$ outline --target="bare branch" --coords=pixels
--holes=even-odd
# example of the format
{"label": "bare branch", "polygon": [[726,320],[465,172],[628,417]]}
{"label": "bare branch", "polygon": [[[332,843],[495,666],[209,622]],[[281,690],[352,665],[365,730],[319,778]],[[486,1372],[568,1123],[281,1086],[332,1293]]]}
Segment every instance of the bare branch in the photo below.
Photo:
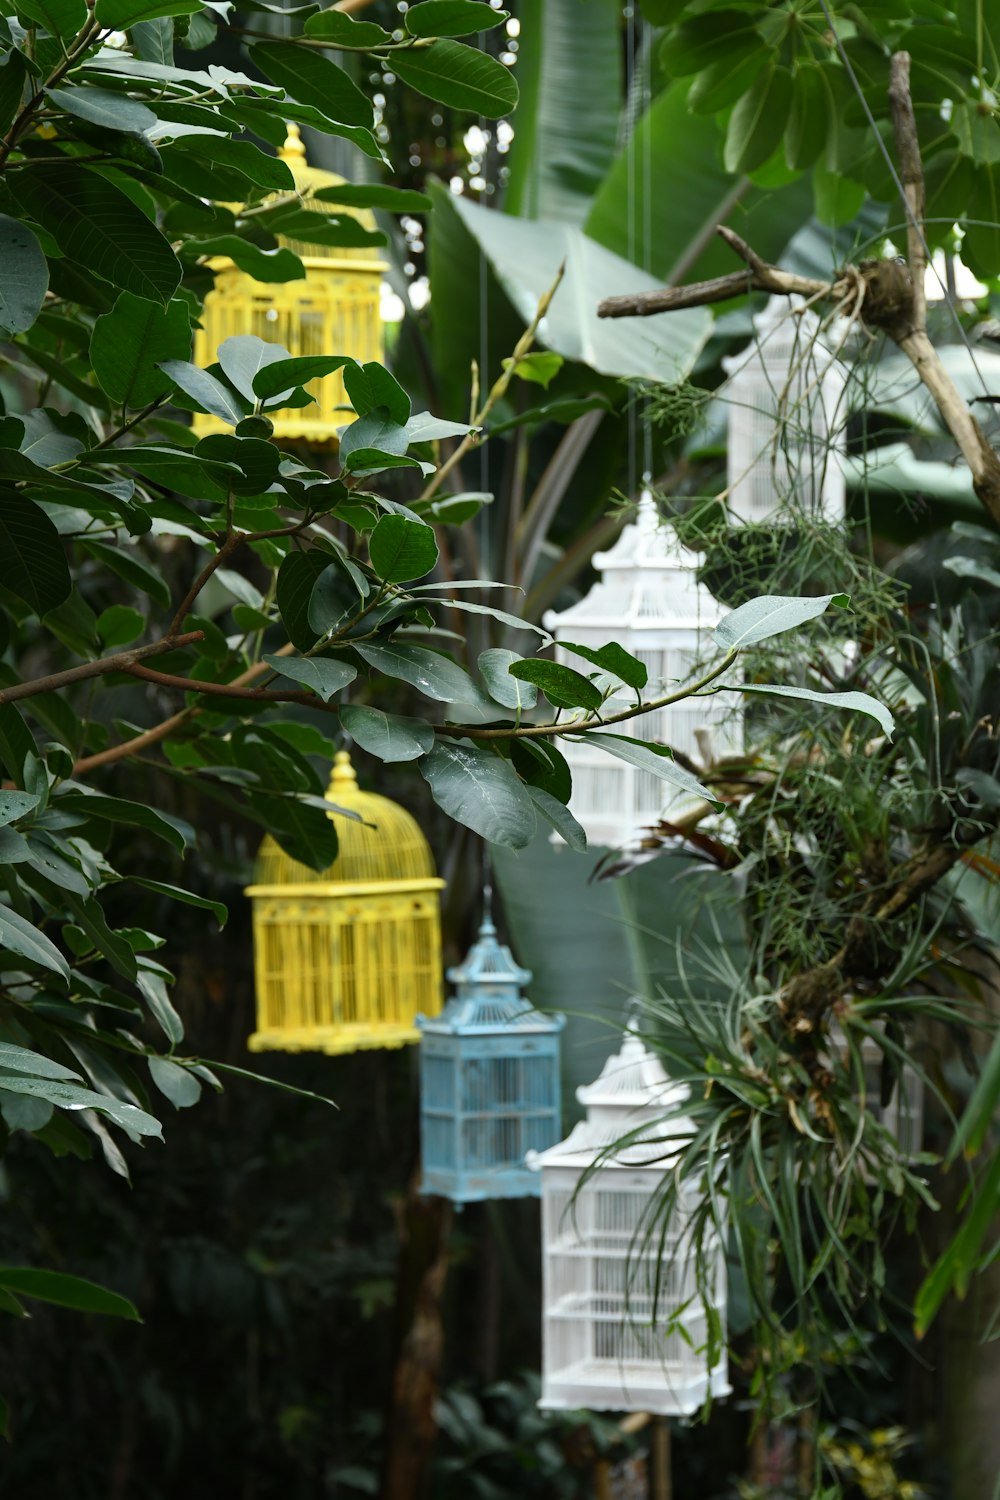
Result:
{"label": "bare branch", "polygon": [[181,635],[169,635],[157,642],[82,664],[76,667],[8,687],[0,690],[0,704],[35,696],[62,688],[76,682],[114,672],[127,672],[139,661],[203,640],[203,632],[196,631]]}
{"label": "bare branch", "polygon": [[912,285],[912,328],[916,333],[926,330],[926,306],[924,280],[927,266],[926,245],[924,230],[924,179],[917,130],[910,89],[910,54],[900,51],[891,58],[889,98],[893,122],[896,151],[905,195],[907,215],[907,257]]}

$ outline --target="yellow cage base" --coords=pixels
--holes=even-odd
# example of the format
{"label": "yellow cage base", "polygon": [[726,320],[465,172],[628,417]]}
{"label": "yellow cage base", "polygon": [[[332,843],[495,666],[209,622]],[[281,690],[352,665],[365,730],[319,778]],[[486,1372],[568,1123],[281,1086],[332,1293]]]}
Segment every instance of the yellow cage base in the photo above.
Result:
{"label": "yellow cage base", "polygon": [[330,1055],[343,1054],[368,1049],[390,1049],[418,1043],[422,1034],[415,1026],[395,1025],[374,1026],[345,1024],[336,1026],[263,1030],[254,1032],[248,1040],[248,1049],[253,1052],[276,1051],[295,1052],[316,1051]]}

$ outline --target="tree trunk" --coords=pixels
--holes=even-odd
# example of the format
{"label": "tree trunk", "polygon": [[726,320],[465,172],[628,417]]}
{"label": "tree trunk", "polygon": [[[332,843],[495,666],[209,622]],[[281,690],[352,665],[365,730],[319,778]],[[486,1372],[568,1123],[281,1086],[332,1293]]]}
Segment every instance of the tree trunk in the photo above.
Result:
{"label": "tree trunk", "polygon": [[414,1173],[410,1181],[403,1219],[397,1287],[397,1353],[386,1421],[381,1500],[419,1500],[425,1491],[428,1468],[436,1432],[434,1409],[443,1351],[442,1301],[447,1277],[452,1208],[443,1198],[421,1197],[418,1191],[419,1173]]}

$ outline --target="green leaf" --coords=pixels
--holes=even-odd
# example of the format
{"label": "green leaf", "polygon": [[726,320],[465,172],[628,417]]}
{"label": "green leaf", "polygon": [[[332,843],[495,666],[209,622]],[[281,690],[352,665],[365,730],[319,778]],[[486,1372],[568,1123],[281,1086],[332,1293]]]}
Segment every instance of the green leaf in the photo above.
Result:
{"label": "green leaf", "polygon": [[517,104],[518,90],[514,77],[506,67],[485,53],[452,40],[442,39],[425,48],[394,51],[392,58],[393,71],[405,83],[431,99],[453,108],[481,114],[492,120],[509,114]]}
{"label": "green leaf", "polygon": [[512,651],[502,648],[489,648],[479,655],[478,666],[491,697],[502,706],[517,710],[531,710],[537,701],[537,689],[532,683],[520,681],[510,673],[510,666],[524,659]]}
{"label": "green leaf", "polygon": [[316,692],[323,701],[327,701],[357,678],[357,670],[350,663],[328,658],[299,658],[270,655],[264,655],[263,660],[276,671],[285,677],[300,683]]}
{"label": "green leaf", "polygon": [[714,114],[729,107],[751,87],[757,74],[773,54],[770,49],[762,48],[758,39],[751,39],[745,47],[730,51],[696,75],[688,95],[688,105],[693,112],[701,114]]}
{"label": "green leaf", "polygon": [[405,424],[408,443],[428,442],[450,437],[465,437],[469,432],[481,430],[472,424],[452,422],[434,417],[429,412],[422,412],[409,417]]}
{"label": "green leaf", "polygon": [[286,394],[314,379],[324,377],[354,362],[350,356],[314,356],[289,357],[262,366],[253,379],[253,393],[255,397],[267,401]]}
{"label": "green leaf", "polygon": [[825,147],[830,125],[830,98],[820,68],[810,64],[798,65],[794,72],[790,110],[785,136],[785,157],[790,168],[802,170],[812,166]]}
{"label": "green leaf", "polygon": [[669,749],[616,734],[589,731],[585,736],[580,736],[581,742],[597,746],[617,758],[642,770],[650,772],[680,790],[702,798],[721,811],[724,807],[715,794],[698,782],[696,778],[673,760]]}
{"label": "green leaf", "polygon": [[225,339],[218,349],[218,358],[224,374],[234,388],[248,401],[253,403],[255,399],[254,380],[258,373],[266,367],[286,362],[289,358],[289,351],[281,345],[268,342],[253,335],[234,335]]}
{"label": "green leaf", "polygon": [[5,789],[0,789],[0,826],[5,827],[25,816],[37,808],[41,801],[40,795]]}
{"label": "green leaf", "polygon": [[150,130],[157,122],[157,116],[146,105],[125,95],[94,87],[74,87],[70,88],[47,88],[45,93],[52,104],[74,116],[112,130],[140,134]]}
{"label": "green leaf", "polygon": [[813,168],[814,203],[816,216],[820,223],[832,227],[850,224],[860,212],[866,197],[866,188],[837,169],[829,169],[820,160]]}
{"label": "green leaf", "polygon": [[869,694],[857,691],[839,692],[822,692],[795,686],[741,683],[739,691],[815,702],[828,707],[841,708],[866,714],[875,719],[887,737],[891,738],[895,727],[893,716],[885,706]]}
{"label": "green leaf", "polygon": [[454,661],[425,647],[392,643],[388,645],[357,644],[354,648],[375,671],[408,682],[429,698],[448,703],[475,703],[479,696],[476,686],[466,672]]}
{"label": "green leaf", "polygon": [[13,192],[23,210],[51,234],[65,257],[121,289],[166,305],[180,282],[181,268],[168,241],[124,192],[103,176],[69,160],[47,164],[44,170],[18,172]]}
{"label": "green leaf", "polygon": [[148,1061],[149,1072],[154,1084],[165,1097],[178,1109],[189,1107],[199,1102],[202,1091],[201,1083],[192,1071],[166,1058],[150,1057]]}
{"label": "green leaf", "polygon": [[[411,189],[404,189],[377,183],[372,184],[343,182],[319,188],[311,194],[311,200],[357,208],[379,209],[399,214],[428,212],[432,205],[432,201],[428,194]],[[328,10],[313,19],[319,22],[334,14]],[[308,22],[306,29],[307,35],[310,27]]]}
{"label": "green leaf", "polygon": [[127,30],[137,23],[151,21],[159,18],[191,14],[200,10],[202,0],[97,0],[95,14],[102,27],[112,30]]}
{"label": "green leaf", "polygon": [[157,881],[144,876],[129,875],[131,882],[151,891],[177,901],[212,912],[215,916],[220,929],[225,926],[229,912],[225,904],[200,895],[188,889]]}
{"label": "green leaf", "polygon": [[[620,21],[616,6],[609,4],[580,4],[578,0],[522,0],[518,6],[519,34],[517,128],[505,160],[510,174],[503,194],[503,208],[506,213],[581,225],[589,211],[595,193],[616,156],[622,127],[623,81]],[[587,78],[587,108],[580,108],[580,78]]]}
{"label": "green leaf", "polygon": [[564,278],[539,331],[538,343],[601,374],[631,377],[644,376],[663,384],[676,384],[689,374],[713,324],[708,309],[689,309],[670,314],[670,339],[651,339],[644,319],[598,319],[596,308],[610,286],[623,294],[651,291],[663,285],[656,277],[602,246],[571,224],[536,223],[491,210],[435,186],[433,279],[437,279],[436,258],[442,242],[448,244],[449,269],[440,276],[435,328],[440,324],[441,336],[462,348],[468,336],[468,321],[478,303],[478,277],[470,286],[471,304],[456,300],[453,283],[476,261],[467,237],[454,227],[457,218],[484,254],[521,321],[528,323],[535,315],[540,297],[551,288],[561,264],[565,263]]}
{"label": "green leaf", "polygon": [[[262,495],[277,480],[281,456],[280,452],[272,443],[255,437],[224,434],[212,434],[196,443],[195,451],[196,457],[234,466],[239,472],[226,481],[236,494]],[[259,593],[241,575],[220,569],[216,576],[244,603],[258,608],[261,602]],[[227,574],[225,579],[220,577],[221,572]]]}
{"label": "green leaf", "polygon": [[584,707],[589,710],[599,710],[603,702],[603,695],[598,687],[586,677],[565,665],[542,659],[522,659],[509,666],[509,672],[512,677],[532,683],[541,689],[556,708]]}
{"label": "green leaf", "polygon": [[147,22],[136,22],[131,28],[131,39],[137,55],[142,60],[169,66],[173,64],[174,32],[172,18],[158,18]]}
{"label": "green leaf", "polygon": [[[545,644],[549,644],[552,638],[549,632],[535,623],[491,605],[478,604],[470,601],[448,598],[429,601],[440,607],[467,613],[485,615],[495,619],[513,629],[529,631],[540,636]],[[440,587],[447,588],[448,584],[441,584]]]}
{"label": "green leaf", "polygon": [[369,553],[372,566],[384,581],[397,583],[421,578],[433,569],[438,559],[438,549],[432,527],[397,514],[387,514],[379,520],[369,539]]}
{"label": "green leaf", "polygon": [[17,11],[26,18],[44,27],[55,37],[62,39],[74,37],[81,29],[86,19],[86,11],[84,0],[18,0]]}
{"label": "green leaf", "polygon": [[340,711],[340,721],[347,732],[361,748],[385,762],[410,761],[429,752],[433,748],[435,736],[432,727],[423,720],[386,713],[380,709],[358,705],[344,705]]}
{"label": "green leaf", "polygon": [[56,528],[46,513],[24,496],[9,490],[0,490],[0,584],[15,594],[40,616],[62,604],[70,595],[72,584],[63,544]]}
{"label": "green leaf", "polygon": [[279,192],[294,191],[295,182],[289,166],[283,159],[269,155],[252,143],[223,136],[191,135],[178,137],[172,144],[174,152],[188,153],[197,160],[199,170],[214,165],[236,172],[256,186]]}
{"label": "green leaf", "polygon": [[352,48],[363,48],[381,46],[392,41],[391,33],[374,22],[356,19],[347,14],[330,9],[326,9],[308,17],[303,28],[304,35],[315,39],[322,40]]}
{"label": "green leaf", "polygon": [[3,267],[3,275],[0,279],[0,328],[9,333],[22,333],[32,327],[41,309],[48,287],[49,277],[47,260],[36,237],[29,227],[6,215],[0,215],[0,263]]}
{"label": "green leaf", "polygon": [[279,844],[294,860],[320,872],[328,869],[335,861],[338,849],[338,838],[334,820],[318,809],[304,805],[292,797],[252,793],[247,796],[248,804]]}
{"label": "green leaf", "polygon": [[487,31],[507,20],[509,12],[495,9],[480,0],[422,0],[422,3],[409,6],[404,19],[406,29],[413,37],[459,37]]}
{"label": "green leaf", "polygon": [[724,166],[731,173],[749,173],[766,162],[776,149],[788,124],[792,99],[792,77],[786,68],[772,65],[759,73],[750,90],[738,102],[730,117],[724,149]]}
{"label": "green leaf", "polygon": [[0,946],[60,975],[68,982],[70,977],[70,971],[66,960],[52,942],[36,927],[11,909],[0,907]]}
{"label": "green leaf", "polygon": [[235,394],[222,382],[206,371],[187,361],[170,359],[161,362],[160,367],[173,383],[194,401],[200,409],[226,422],[234,425],[242,420],[245,414],[243,408]]}
{"label": "green leaf", "polygon": [[751,600],[725,616],[713,633],[716,643],[727,650],[739,649],[794,629],[823,614],[831,605],[841,608],[849,608],[849,596],[841,593],[810,597],[784,596],[763,596]]}
{"label": "green leaf", "polygon": [[183,1023],[170,999],[164,976],[149,967],[139,969],[136,982],[152,1014],[171,1044],[175,1046],[183,1040],[184,1034]]}
{"label": "green leaf", "polygon": [[86,1279],[65,1273],[22,1267],[0,1266],[0,1287],[15,1294],[84,1312],[118,1317],[138,1322],[142,1321],[134,1305],[126,1298]]}
{"label": "green leaf", "polygon": [[80,1075],[69,1068],[43,1055],[8,1042],[0,1042],[0,1069],[36,1077],[65,1080],[79,1080]]}
{"label": "green leaf", "polygon": [[181,249],[186,257],[227,257],[241,270],[261,283],[285,283],[304,279],[306,273],[300,258],[286,247],[266,250],[236,234],[226,234],[203,239],[188,239]]}
{"label": "green leaf", "polygon": [[558,374],[564,363],[562,356],[549,352],[537,351],[523,356],[515,362],[509,359],[503,361],[504,368],[509,369],[513,363],[513,374],[519,378],[547,389],[553,378]]}
{"label": "green leaf", "polygon": [[298,46],[291,42],[255,43],[251,50],[251,58],[267,77],[284,89],[288,97],[300,103],[312,106],[331,119],[344,124],[371,129],[373,122],[373,108],[371,102],[344,70],[312,49]]}
{"label": "green leaf", "polygon": [[292,643],[301,651],[309,650],[315,643],[320,633],[309,624],[309,604],[318,578],[330,565],[329,555],[316,550],[304,552],[293,551],[286,556],[279,567],[276,586],[276,601],[285,628]]}
{"label": "green leaf", "polygon": [[564,649],[578,655],[604,670],[613,674],[632,688],[639,690],[646,686],[648,675],[647,667],[614,641],[598,649],[589,648],[561,640],[559,645]]}
{"label": "green leaf", "polygon": [[369,411],[345,428],[340,437],[340,454],[342,465],[349,467],[348,461],[355,452],[367,453],[375,452],[398,457],[405,455],[409,442],[406,426],[392,420],[383,406]]}
{"label": "green leaf", "polygon": [[179,853],[183,853],[193,835],[190,826],[144,804],[82,791],[65,790],[51,804],[64,812],[111,823],[143,828],[169,844]]}
{"label": "green leaf", "polygon": [[527,789],[538,813],[555,829],[566,844],[576,852],[585,852],[587,847],[587,837],[584,829],[565,804],[540,786],[528,784]]}
{"label": "green leaf", "polygon": [[165,307],[123,291],[119,296],[112,311],[97,319],[91,336],[90,357],[96,377],[111,400],[124,408],[137,408],[147,405],[171,389],[171,378],[159,367],[162,361],[174,360],[185,361],[190,352],[191,332],[188,310],[182,299],[174,299]]}
{"label": "green leaf", "polygon": [[532,840],[536,826],[536,815],[530,794],[508,762],[494,753],[482,750],[467,741],[451,743],[438,742],[430,753],[419,761],[419,767],[438,805],[450,816],[489,841],[515,849],[523,848]]}
{"label": "green leaf", "polygon": [[95,1110],[107,1116],[133,1136],[153,1135],[162,1138],[162,1127],[157,1119],[137,1107],[80,1085],[62,1081],[6,1074],[3,1084],[5,1090],[47,1100],[57,1108],[73,1111],[84,1109]]}
{"label": "green leaf", "polygon": [[346,391],[356,413],[360,417],[379,407],[385,408],[392,422],[405,425],[410,418],[411,404],[406,392],[384,366],[376,362],[369,362],[363,365],[352,363],[345,365],[343,377]]}
{"label": "green leaf", "polygon": [[976,206],[975,221],[967,223],[962,244],[962,257],[976,275],[988,280],[995,277],[1000,261],[1000,162],[982,163],[976,168],[971,200]]}
{"label": "green leaf", "polygon": [[659,58],[661,66],[670,77],[676,78],[698,73],[718,63],[721,59],[743,54],[750,49],[763,50],[763,40],[756,26],[757,17],[751,12],[713,8],[711,12],[684,21],[679,25],[671,26],[660,47]]}

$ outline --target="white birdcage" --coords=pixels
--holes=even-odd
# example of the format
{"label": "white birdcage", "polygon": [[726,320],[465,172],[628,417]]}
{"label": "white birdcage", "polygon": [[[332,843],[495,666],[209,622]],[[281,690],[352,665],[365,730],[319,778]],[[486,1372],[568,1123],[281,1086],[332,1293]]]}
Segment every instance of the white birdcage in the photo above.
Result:
{"label": "white birdcage", "polygon": [[724,393],[728,408],[728,500],[731,517],[738,522],[762,522],[785,507],[837,524],[843,520],[845,511],[845,480],[840,458],[843,453],[843,417],[840,409],[845,381],[844,371],[823,337],[819,317],[801,307],[801,300],[774,296],[754,320],[754,338],[748,349],[722,360],[729,379]]}
{"label": "white birdcage", "polygon": [[681,1142],[693,1133],[693,1123],[679,1112],[688,1098],[687,1088],[669,1080],[659,1062],[630,1030],[619,1053],[608,1059],[597,1081],[576,1091],[588,1114],[562,1143],[526,1159],[542,1176],[543,1308],[543,1372],[540,1405],[546,1409],[636,1410],[665,1415],[690,1414],[702,1406],[708,1394],[720,1398],[730,1393],[725,1348],[708,1368],[709,1319],[701,1288],[707,1288],[724,1336],[726,1284],[724,1248],[713,1231],[702,1242],[710,1263],[697,1277],[689,1228],[703,1189],[693,1180],[680,1184],[676,1210],[665,1230],[649,1216],[653,1197],[676,1158]]}
{"label": "white birdcage", "polygon": [[[610,551],[594,555],[593,564],[603,575],[583,599],[561,612],[548,611],[544,623],[556,638],[556,660],[586,673],[594,670],[562,642],[595,649],[615,641],[648,668],[644,699],[663,696],[713,657],[710,634],[725,612],[695,574],[696,559],[680,543],[672,526],[660,526],[653,498],[644,492],[635,522],[626,526]],[[652,773],[624,763],[581,741],[563,741],[561,747],[572,770],[573,790],[569,806],[593,844],[619,848],[642,826],[656,823],[665,812],[691,800]],[[704,758],[697,734],[707,730],[715,758],[742,750],[742,724],[739,695],[729,691],[705,697],[691,698],[610,727],[614,733],[666,745],[700,762]],[[622,687],[606,706],[606,715],[634,705],[635,693]],[[610,675],[601,681],[617,683]]]}
{"label": "white birdcage", "polygon": [[[883,1064],[886,1054],[876,1038],[869,1033],[863,1033],[858,1041],[863,1079],[863,1091],[857,1090],[858,1098],[866,1112],[876,1119],[895,1140],[903,1157],[908,1158],[918,1155],[922,1148],[924,1107],[924,1079],[922,1069],[903,1061],[886,1103],[882,1101]],[[847,1036],[839,1022],[830,1026],[830,1042],[853,1077],[854,1063],[851,1057]]]}

